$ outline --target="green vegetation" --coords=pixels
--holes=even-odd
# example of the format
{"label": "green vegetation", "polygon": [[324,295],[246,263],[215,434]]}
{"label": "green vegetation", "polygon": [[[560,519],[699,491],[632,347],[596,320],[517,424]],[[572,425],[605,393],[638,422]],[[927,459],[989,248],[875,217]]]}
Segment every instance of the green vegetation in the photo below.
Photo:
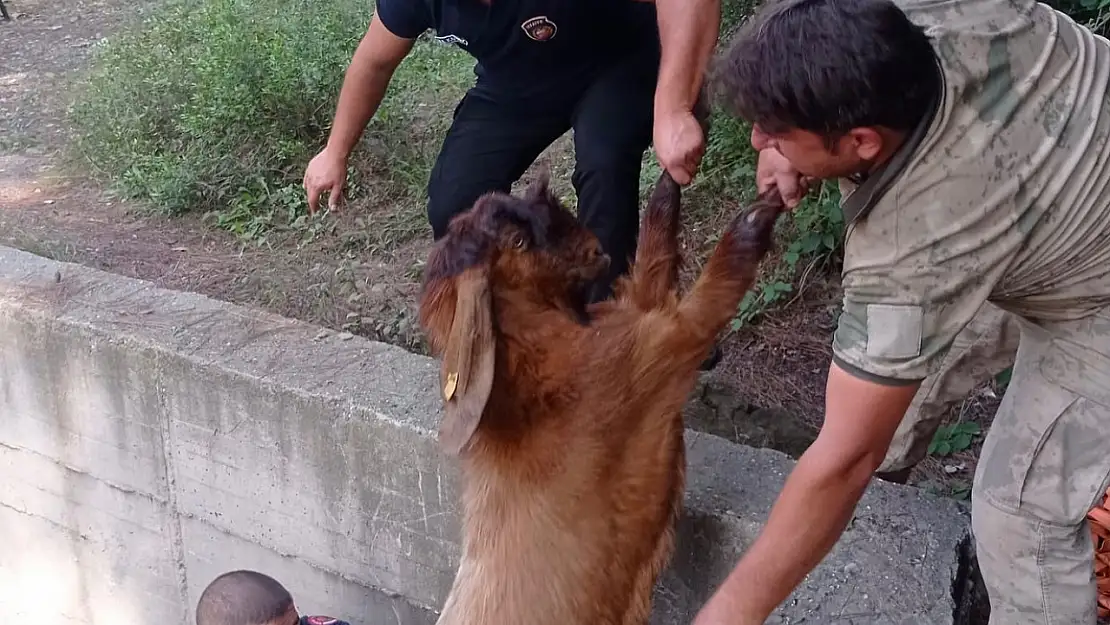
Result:
{"label": "green vegetation", "polygon": [[946,456],[969,449],[977,436],[982,432],[979,423],[969,421],[939,426],[928,448],[928,453],[938,456]]}
{"label": "green vegetation", "polygon": [[[173,215],[195,210],[210,213],[215,224],[258,243],[275,229],[319,229],[318,219],[309,221],[301,183],[304,165],[324,143],[345,68],[369,21],[371,2],[310,3],[300,0],[171,0],[134,28],[101,46],[70,116],[78,130],[77,155],[106,182],[128,197],[142,199],[156,210]],[[355,195],[364,173],[375,172],[374,196],[384,202],[402,202],[419,196],[453,104],[470,79],[470,66],[461,53],[423,40],[412,57],[399,70],[384,104],[368,130],[375,140],[364,145],[349,177]],[[423,223],[408,216],[410,230],[418,231]]]}

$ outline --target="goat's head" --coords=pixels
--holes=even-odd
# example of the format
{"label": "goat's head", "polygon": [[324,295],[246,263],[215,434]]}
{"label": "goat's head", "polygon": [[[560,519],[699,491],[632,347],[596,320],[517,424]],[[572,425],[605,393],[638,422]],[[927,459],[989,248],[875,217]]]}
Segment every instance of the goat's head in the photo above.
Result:
{"label": "goat's head", "polygon": [[447,453],[457,454],[474,435],[492,388],[496,337],[492,293],[499,289],[535,294],[553,304],[578,305],[586,287],[608,268],[609,258],[602,252],[598,240],[566,209],[550,189],[547,174],[540,175],[521,197],[492,191],[479,198],[472,208],[452,219],[446,234],[432,247],[426,267],[420,306],[420,320],[434,354],[441,357],[441,389],[445,403],[445,415],[439,431],[440,444]]}

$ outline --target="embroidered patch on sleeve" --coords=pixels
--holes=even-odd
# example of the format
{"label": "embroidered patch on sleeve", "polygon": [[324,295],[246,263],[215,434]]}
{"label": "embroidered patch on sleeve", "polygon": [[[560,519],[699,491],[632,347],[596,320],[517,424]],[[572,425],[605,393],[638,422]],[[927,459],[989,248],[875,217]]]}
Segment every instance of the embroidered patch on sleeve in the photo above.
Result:
{"label": "embroidered patch on sleeve", "polygon": [[867,337],[866,354],[871,357],[891,359],[899,359],[912,358],[920,355],[923,330],[923,312],[920,306],[904,305],[867,304]]}

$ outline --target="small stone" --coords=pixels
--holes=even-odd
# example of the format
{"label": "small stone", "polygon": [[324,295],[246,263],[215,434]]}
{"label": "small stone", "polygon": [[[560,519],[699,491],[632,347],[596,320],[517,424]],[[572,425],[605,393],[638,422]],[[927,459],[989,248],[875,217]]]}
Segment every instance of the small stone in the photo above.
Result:
{"label": "small stone", "polygon": [[321,330],[315,337],[316,340],[326,338],[329,334],[327,330]]}
{"label": "small stone", "polygon": [[337,335],[340,340],[347,341],[355,337],[354,336],[353,334],[349,332],[343,332]]}
{"label": "small stone", "polygon": [[51,205],[55,203],[55,200],[44,200],[43,203],[47,205]]}
{"label": "small stone", "polygon": [[853,575],[859,571],[859,565],[853,562],[845,565],[844,570],[844,575]]}

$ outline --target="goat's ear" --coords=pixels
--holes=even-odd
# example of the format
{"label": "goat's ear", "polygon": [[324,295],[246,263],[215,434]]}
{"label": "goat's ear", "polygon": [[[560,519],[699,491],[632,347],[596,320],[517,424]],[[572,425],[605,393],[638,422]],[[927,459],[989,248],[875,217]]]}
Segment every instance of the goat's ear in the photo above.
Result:
{"label": "goat's ear", "polygon": [[528,200],[533,202],[546,199],[554,196],[550,188],[550,170],[547,166],[543,166],[536,171],[534,179],[527,187],[524,196]]}
{"label": "goat's ear", "polygon": [[471,439],[478,426],[491,392],[494,374],[495,339],[493,325],[490,289],[486,267],[478,266],[466,270],[456,278],[456,307],[441,365],[441,390],[445,403],[445,414],[438,433],[440,447],[450,455],[458,455]]}

